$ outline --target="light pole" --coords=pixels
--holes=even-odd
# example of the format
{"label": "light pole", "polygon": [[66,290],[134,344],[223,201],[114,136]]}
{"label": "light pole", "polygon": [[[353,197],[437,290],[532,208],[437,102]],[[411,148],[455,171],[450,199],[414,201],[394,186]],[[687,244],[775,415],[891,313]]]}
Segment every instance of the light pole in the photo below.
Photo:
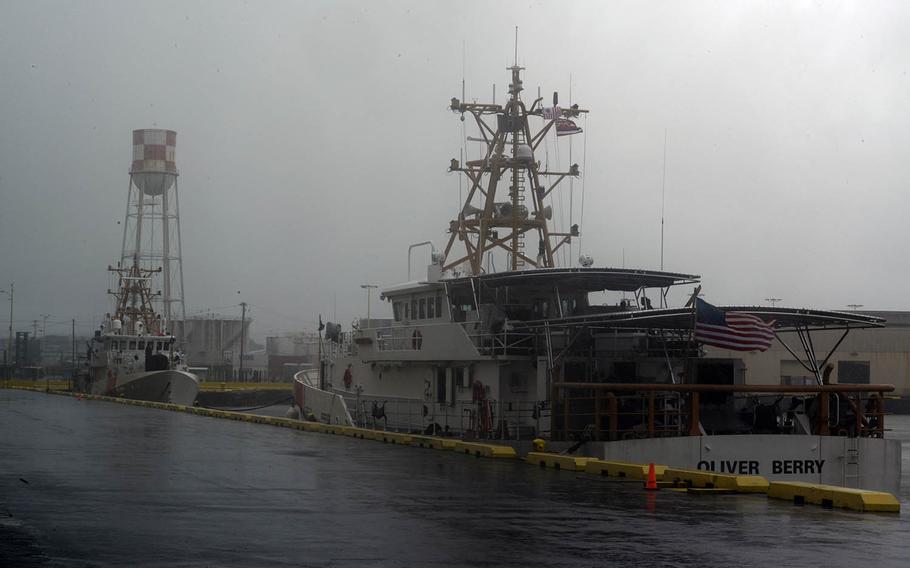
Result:
{"label": "light pole", "polygon": [[776,303],[781,301],[781,299],[779,298],[772,297],[768,298],[765,298],[765,301],[770,302],[772,308],[776,307]]}
{"label": "light pole", "polygon": [[367,327],[371,327],[371,301],[372,289],[378,288],[378,285],[368,284],[361,284],[360,287],[367,290]]}
{"label": "light pole", "polygon": [[245,316],[247,304],[246,302],[241,302],[240,305],[242,309],[242,313],[240,333],[240,351],[239,374],[239,381],[243,381],[244,348],[244,332]]}
{"label": "light pole", "polygon": [[13,353],[12,351],[13,339],[12,335],[13,331],[13,320],[14,282],[11,282],[9,291],[4,290],[0,290],[0,292],[7,294],[9,296],[10,310],[7,344],[7,350],[4,356],[4,362],[12,363]]}

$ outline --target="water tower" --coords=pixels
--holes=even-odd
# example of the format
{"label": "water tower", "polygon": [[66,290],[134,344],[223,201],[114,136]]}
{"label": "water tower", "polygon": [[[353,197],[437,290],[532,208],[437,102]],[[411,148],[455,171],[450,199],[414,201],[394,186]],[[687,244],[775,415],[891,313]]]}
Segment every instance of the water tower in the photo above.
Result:
{"label": "water tower", "polygon": [[155,298],[159,313],[167,330],[173,330],[173,319],[185,320],[184,291],[180,234],[177,171],[175,160],[176,132],[162,129],[133,130],[133,159],[129,174],[130,178],[122,246],[121,265],[125,267],[137,262],[141,268],[152,270],[162,269],[155,277],[160,281],[151,283],[152,290],[161,294]]}

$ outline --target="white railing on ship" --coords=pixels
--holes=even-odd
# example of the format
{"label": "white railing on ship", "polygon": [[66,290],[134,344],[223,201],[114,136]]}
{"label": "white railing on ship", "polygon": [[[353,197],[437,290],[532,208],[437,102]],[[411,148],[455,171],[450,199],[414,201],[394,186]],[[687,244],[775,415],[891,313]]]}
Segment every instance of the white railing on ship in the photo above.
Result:
{"label": "white railing on ship", "polygon": [[525,353],[532,350],[535,345],[535,334],[529,334],[503,331],[499,333],[486,333],[468,334],[468,336],[481,353],[503,355]]}
{"label": "white railing on ship", "polygon": [[532,401],[507,402],[493,400],[477,401],[457,401],[453,403],[434,403],[412,398],[366,395],[343,391],[333,391],[343,397],[355,425],[365,428],[413,433],[476,437],[487,439],[527,440],[539,436],[549,436],[550,410],[548,405]]}
{"label": "white railing on ship", "polygon": [[376,333],[376,342],[378,351],[412,351],[421,349],[422,345],[422,335],[416,335],[417,328],[413,327],[392,327],[379,330]]}
{"label": "white railing on ship", "polygon": [[[497,333],[484,332],[480,333],[468,333],[468,326],[474,324],[463,324],[466,335],[474,346],[482,353],[503,355],[531,351],[534,346],[535,336],[531,334],[504,331]],[[376,342],[378,351],[417,351],[423,349],[425,339],[420,329],[428,326],[415,327],[411,326],[380,329],[376,331]]]}

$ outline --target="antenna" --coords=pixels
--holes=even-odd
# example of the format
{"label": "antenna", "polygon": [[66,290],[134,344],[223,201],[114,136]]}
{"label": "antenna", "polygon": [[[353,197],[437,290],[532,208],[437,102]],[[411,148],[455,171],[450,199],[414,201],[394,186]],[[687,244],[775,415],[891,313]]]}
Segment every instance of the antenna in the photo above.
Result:
{"label": "antenna", "polygon": [[[463,40],[463,50],[462,73],[462,96],[461,100],[464,101],[465,99],[465,70],[466,62],[465,64],[466,58],[466,42],[467,41]],[[463,117],[463,112],[462,115]]]}
{"label": "antenna", "polygon": [[[464,113],[462,111],[460,119],[462,124],[462,148],[460,151],[460,163],[464,163],[466,151],[466,142],[465,140],[466,134]],[[462,78],[462,96],[461,100],[464,101],[466,89],[465,83],[466,53],[466,40],[463,40]],[[459,206],[463,200],[462,193],[462,176],[458,176],[459,182]]]}
{"label": "antenna", "polygon": [[518,47],[518,26],[516,26],[515,29],[515,49],[514,66],[517,67],[518,65],[517,61]]}
{"label": "antenna", "polygon": [[666,164],[667,142],[667,129],[665,128],[664,150],[663,155],[663,169],[662,192],[661,215],[661,230],[660,253],[660,270],[663,270],[664,266],[664,221],[665,199],[666,175]]}
{"label": "antenna", "polygon": [[[570,188],[569,195],[569,228],[573,225],[574,193],[574,177],[570,177],[569,182]],[[569,137],[569,163],[573,164],[573,142],[572,137]],[[570,72],[569,77],[569,105],[571,108],[572,102],[572,75]],[[570,239],[568,244],[569,248],[569,262],[571,262],[572,257],[572,244]],[[556,106],[554,102],[554,107]]]}

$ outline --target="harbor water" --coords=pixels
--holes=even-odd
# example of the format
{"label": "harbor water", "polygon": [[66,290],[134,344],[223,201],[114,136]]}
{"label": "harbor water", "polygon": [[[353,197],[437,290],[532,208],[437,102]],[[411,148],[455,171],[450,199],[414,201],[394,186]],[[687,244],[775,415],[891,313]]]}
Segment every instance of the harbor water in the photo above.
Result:
{"label": "harbor water", "polygon": [[[23,391],[0,390],[0,566],[529,566],[818,566],[905,566],[910,553],[910,519],[907,514],[867,514],[794,505],[757,495],[696,496],[670,491],[645,493],[639,483],[608,481],[578,473],[543,470],[520,462],[484,460],[456,454],[95,401]],[[910,501],[910,416],[890,416],[890,436],[903,439],[903,477],[900,498],[905,509]]]}

